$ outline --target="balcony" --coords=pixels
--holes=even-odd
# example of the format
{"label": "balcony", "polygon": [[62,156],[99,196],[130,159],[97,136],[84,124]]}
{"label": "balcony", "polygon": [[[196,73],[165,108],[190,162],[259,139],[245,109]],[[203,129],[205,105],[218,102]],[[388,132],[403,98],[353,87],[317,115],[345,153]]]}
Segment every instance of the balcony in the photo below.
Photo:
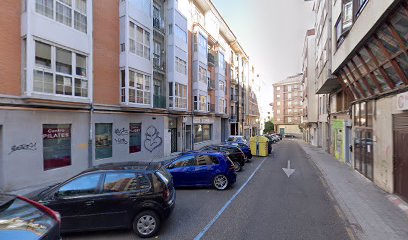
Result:
{"label": "balcony", "polygon": [[156,108],[160,108],[165,109],[166,107],[166,96],[157,95],[153,95],[153,107]]}
{"label": "balcony", "polygon": [[162,34],[164,35],[165,34],[164,23],[160,17],[154,17],[153,20],[153,26],[154,30],[156,30]]}
{"label": "balcony", "polygon": [[231,115],[229,121],[232,122],[237,122],[238,120],[237,115]]}
{"label": "balcony", "polygon": [[213,80],[209,78],[208,79],[208,90],[215,90],[216,86],[215,84],[215,80]]}
{"label": "balcony", "polygon": [[238,84],[238,78],[237,77],[233,77],[232,79],[231,77],[231,83],[234,84]]}
{"label": "balcony", "polygon": [[215,56],[213,54],[209,53],[208,54],[208,64],[211,65],[215,66]]}
{"label": "balcony", "polygon": [[215,104],[210,104],[209,102],[208,106],[209,112],[214,113],[215,113]]}
{"label": "balcony", "polygon": [[236,95],[231,95],[230,98],[230,100],[234,102],[238,102],[238,96]]}
{"label": "balcony", "polygon": [[154,70],[161,71],[161,72],[165,72],[165,65],[163,61],[162,60],[161,56],[154,53],[153,56],[153,66]]}

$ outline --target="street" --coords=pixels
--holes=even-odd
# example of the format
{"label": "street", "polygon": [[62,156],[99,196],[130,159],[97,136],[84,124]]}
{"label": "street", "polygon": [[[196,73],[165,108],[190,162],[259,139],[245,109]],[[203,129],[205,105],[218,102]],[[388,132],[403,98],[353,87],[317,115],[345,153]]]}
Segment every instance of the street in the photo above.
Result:
{"label": "street", "polygon": [[[245,165],[244,170],[238,174],[237,182],[232,188],[226,191],[218,191],[211,189],[177,189],[177,195],[176,206],[168,221],[164,222],[157,238],[162,239],[314,239],[352,239],[341,213],[321,179],[320,173],[303,151],[296,140],[284,140],[274,146],[273,153],[267,158],[253,158],[251,162]],[[62,236],[66,240],[95,239],[138,239],[131,231],[127,230],[69,234]],[[289,178],[281,168],[287,168],[289,159],[295,171]]]}

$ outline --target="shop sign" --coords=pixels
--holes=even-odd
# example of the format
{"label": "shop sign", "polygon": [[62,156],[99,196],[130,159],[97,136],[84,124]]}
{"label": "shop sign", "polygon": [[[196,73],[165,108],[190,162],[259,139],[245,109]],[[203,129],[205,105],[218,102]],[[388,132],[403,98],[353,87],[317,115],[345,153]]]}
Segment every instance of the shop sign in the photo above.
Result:
{"label": "shop sign", "polygon": [[408,92],[403,93],[399,94],[397,96],[397,110],[403,111],[404,110],[408,110]]}
{"label": "shop sign", "polygon": [[200,124],[208,124],[213,122],[208,118],[204,117],[198,118],[200,117],[195,117],[194,119],[194,123],[198,124],[202,123]]}

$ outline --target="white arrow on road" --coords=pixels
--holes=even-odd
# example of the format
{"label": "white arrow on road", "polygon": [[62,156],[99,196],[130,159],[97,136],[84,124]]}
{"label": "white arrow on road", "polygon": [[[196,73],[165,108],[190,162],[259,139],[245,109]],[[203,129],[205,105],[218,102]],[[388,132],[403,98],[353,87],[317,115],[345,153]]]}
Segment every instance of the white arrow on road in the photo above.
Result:
{"label": "white arrow on road", "polygon": [[288,164],[287,168],[282,168],[285,173],[288,177],[289,178],[295,171],[295,169],[291,169],[290,166],[290,160],[288,160]]}

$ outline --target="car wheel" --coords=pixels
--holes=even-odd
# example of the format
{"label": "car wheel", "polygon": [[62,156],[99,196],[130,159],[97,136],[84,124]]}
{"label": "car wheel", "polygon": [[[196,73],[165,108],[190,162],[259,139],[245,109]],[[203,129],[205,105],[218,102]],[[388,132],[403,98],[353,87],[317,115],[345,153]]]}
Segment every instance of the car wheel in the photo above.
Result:
{"label": "car wheel", "polygon": [[152,211],[148,210],[139,213],[135,218],[133,222],[133,229],[134,231],[139,237],[144,238],[148,238],[152,237],[159,231],[160,225],[160,219],[156,213]]}
{"label": "car wheel", "polygon": [[229,181],[228,183],[228,179],[225,175],[219,174],[221,175],[216,175],[214,178],[213,182],[213,186],[218,190],[224,190],[228,187]]}
{"label": "car wheel", "polygon": [[240,172],[242,169],[241,164],[240,164],[237,162],[233,162],[233,166],[235,171],[238,172]]}

